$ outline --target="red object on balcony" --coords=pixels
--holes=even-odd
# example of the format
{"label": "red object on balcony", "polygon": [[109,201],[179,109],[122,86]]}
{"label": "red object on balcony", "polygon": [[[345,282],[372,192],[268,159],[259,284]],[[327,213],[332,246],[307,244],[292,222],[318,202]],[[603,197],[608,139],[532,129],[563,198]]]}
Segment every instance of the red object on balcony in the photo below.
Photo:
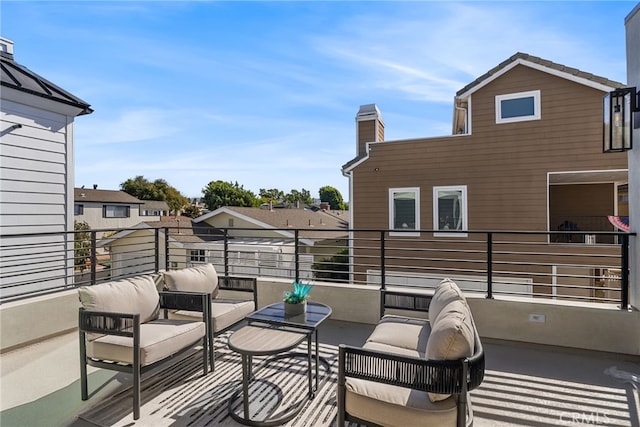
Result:
{"label": "red object on balcony", "polygon": [[609,215],[608,218],[609,222],[621,231],[626,232],[630,232],[629,217],[627,216],[615,216]]}

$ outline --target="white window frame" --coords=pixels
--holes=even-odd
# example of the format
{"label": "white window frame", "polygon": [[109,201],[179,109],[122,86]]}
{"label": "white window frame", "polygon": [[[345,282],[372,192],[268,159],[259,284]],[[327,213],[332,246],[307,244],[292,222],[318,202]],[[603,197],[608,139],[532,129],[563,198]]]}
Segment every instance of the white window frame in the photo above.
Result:
{"label": "white window frame", "polygon": [[[497,124],[518,122],[526,121],[539,120],[541,119],[541,94],[540,90],[533,90],[535,91],[530,91],[507,94],[499,95],[495,95],[495,102],[496,122]],[[534,111],[533,115],[504,118],[502,116],[502,101],[523,98],[527,98],[529,97],[533,97],[534,103]]]}
{"label": "white window frame", "polygon": [[415,193],[415,208],[414,212],[415,218],[415,224],[414,231],[401,232],[399,231],[390,231],[389,235],[394,236],[398,236],[413,237],[420,236],[420,187],[406,187],[402,188],[389,188],[389,230],[395,230],[394,222],[394,196],[396,193],[411,192]]}
{"label": "white window frame", "polygon": [[193,263],[205,263],[206,261],[206,250],[204,249],[190,249],[190,261]]}
{"label": "white window frame", "polygon": [[433,186],[433,224],[434,236],[439,237],[467,237],[469,233],[463,232],[454,232],[440,231],[439,218],[439,192],[447,192],[460,191],[462,196],[461,211],[462,219],[461,230],[468,231],[467,186],[465,185],[459,185],[457,186]]}

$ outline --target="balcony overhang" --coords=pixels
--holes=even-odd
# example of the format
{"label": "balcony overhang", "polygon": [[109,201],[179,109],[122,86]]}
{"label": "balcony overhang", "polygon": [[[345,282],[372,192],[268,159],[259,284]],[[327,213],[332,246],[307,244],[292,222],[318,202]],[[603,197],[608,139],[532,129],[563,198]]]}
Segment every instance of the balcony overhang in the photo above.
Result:
{"label": "balcony overhang", "polygon": [[618,169],[616,170],[579,171],[557,172],[548,172],[548,181],[549,185],[578,184],[618,183],[624,183],[628,182],[628,169]]}

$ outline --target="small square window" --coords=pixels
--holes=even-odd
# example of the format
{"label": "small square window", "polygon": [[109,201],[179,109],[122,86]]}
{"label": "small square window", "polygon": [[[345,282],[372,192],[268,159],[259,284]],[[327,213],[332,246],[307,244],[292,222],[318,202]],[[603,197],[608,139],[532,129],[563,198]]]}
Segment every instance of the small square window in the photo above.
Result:
{"label": "small square window", "polygon": [[74,204],[74,215],[78,216],[79,215],[83,215],[84,213],[84,205],[80,204]]}
{"label": "small square window", "polygon": [[495,96],[496,119],[496,123],[507,123],[534,120],[538,120],[541,118],[540,105],[540,90],[532,91],[501,95]]}
{"label": "small square window", "polygon": [[190,261],[195,262],[206,262],[206,254],[204,249],[196,249],[194,250],[190,250]]}

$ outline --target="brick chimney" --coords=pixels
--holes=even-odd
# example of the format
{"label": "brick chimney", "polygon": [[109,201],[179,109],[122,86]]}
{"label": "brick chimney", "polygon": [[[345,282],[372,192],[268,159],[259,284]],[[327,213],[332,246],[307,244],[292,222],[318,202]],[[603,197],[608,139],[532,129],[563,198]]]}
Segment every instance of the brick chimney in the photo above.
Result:
{"label": "brick chimney", "polygon": [[366,144],[370,142],[380,142],[384,141],[384,123],[382,119],[382,116],[376,104],[368,104],[364,105],[361,105],[357,114],[356,119],[357,130],[356,134],[357,144],[357,154],[361,155],[366,153]]}

